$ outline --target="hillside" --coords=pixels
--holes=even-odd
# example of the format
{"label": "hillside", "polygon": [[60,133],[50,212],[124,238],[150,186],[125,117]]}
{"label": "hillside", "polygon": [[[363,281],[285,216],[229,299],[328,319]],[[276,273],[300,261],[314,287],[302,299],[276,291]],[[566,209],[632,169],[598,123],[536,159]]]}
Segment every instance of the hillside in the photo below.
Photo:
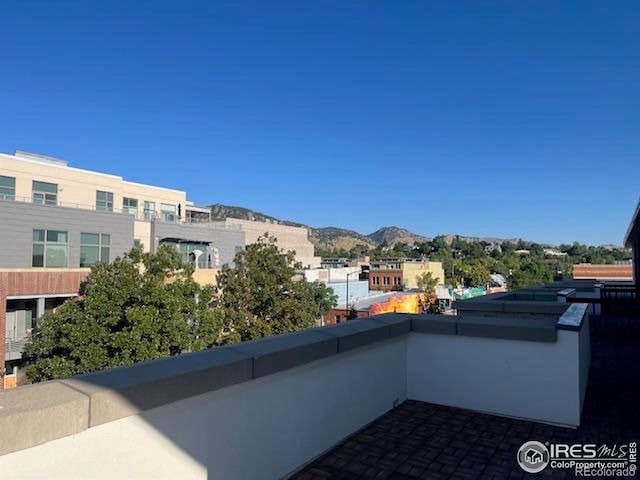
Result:
{"label": "hillside", "polygon": [[335,227],[313,228],[309,227],[310,231],[310,240],[317,249],[328,250],[336,249],[337,250],[344,250],[348,251],[357,246],[365,246],[369,248],[375,248],[377,244],[366,236],[352,230]]}
{"label": "hillside", "polygon": [[[215,204],[211,207],[212,220],[223,220],[230,217],[255,221],[301,227],[309,229],[309,239],[317,249],[326,250],[350,250],[357,246],[363,246],[374,248],[384,243],[390,247],[398,243],[404,243],[410,245],[428,240],[428,237],[416,234],[406,229],[395,226],[383,227],[367,235],[351,230],[332,226],[328,227],[316,228],[300,223],[284,220],[246,208],[219,204]],[[478,237],[460,236],[460,239],[468,241],[485,241],[489,243],[516,242],[519,239],[502,239],[490,237]],[[445,235],[445,242],[450,245],[455,238],[455,234]]]}
{"label": "hillside", "polygon": [[368,235],[367,238],[377,245],[384,243],[389,246],[392,246],[397,243],[404,243],[408,245],[412,245],[416,243],[420,243],[428,240],[428,238],[420,235],[415,234],[406,229],[393,226],[389,227],[384,227]]}

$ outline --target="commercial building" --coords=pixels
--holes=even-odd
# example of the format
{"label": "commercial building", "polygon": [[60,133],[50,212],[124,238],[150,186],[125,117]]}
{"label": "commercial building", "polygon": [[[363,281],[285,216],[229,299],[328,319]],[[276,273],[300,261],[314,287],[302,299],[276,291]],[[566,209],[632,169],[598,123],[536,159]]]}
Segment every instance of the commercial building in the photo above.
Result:
{"label": "commercial building", "polygon": [[[92,265],[98,262],[109,262],[139,244],[146,251],[154,251],[162,244],[174,245],[181,253],[185,262],[192,262],[196,268],[195,279],[204,284],[214,282],[217,270],[226,264],[232,264],[235,254],[245,247],[245,234],[240,227],[210,221],[208,209],[195,206],[186,199],[186,193],[182,191],[130,182],[121,177],[72,167],[64,160],[19,151],[14,155],[0,154],[0,311],[0,366],[11,373],[20,359],[26,337],[39,317],[68,298],[77,295]],[[4,383],[0,375],[0,389]]]}
{"label": "commercial building", "polygon": [[309,239],[309,233],[307,228],[279,224],[267,222],[262,222],[233,218],[226,218],[223,223],[227,226],[240,228],[245,234],[245,240],[246,244],[252,244],[257,242],[258,238],[267,234],[272,237],[276,238],[278,247],[283,251],[295,251],[295,260],[301,264],[302,268],[320,268],[321,258],[314,255],[314,245]]}
{"label": "commercial building", "polygon": [[404,259],[385,259],[371,262],[369,277],[370,289],[374,290],[391,291],[397,291],[417,289],[417,278],[425,273],[430,272],[439,285],[444,283],[444,271],[441,262],[424,260]]}

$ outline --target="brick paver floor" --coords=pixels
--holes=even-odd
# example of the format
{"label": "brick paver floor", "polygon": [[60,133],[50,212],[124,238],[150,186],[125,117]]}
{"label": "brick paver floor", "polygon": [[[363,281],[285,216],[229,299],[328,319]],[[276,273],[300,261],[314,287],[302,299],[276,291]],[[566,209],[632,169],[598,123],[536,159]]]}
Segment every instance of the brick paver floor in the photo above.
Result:
{"label": "brick paver floor", "polygon": [[[633,441],[640,442],[640,341],[597,337],[592,341],[593,359],[581,426],[577,429],[562,428],[534,422],[512,419],[455,408],[414,401],[407,401],[355,434],[292,477],[299,480],[342,479],[515,479],[535,477],[522,471],[516,462],[516,451],[526,440],[534,440],[563,443],[580,442],[618,444]],[[537,476],[544,478],[574,478],[570,471],[547,468]]]}

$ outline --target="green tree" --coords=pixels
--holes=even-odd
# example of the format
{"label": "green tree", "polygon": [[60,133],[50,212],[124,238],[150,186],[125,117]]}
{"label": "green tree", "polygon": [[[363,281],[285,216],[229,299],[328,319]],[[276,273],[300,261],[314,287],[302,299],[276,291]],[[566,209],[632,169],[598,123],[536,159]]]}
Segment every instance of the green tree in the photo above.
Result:
{"label": "green tree", "polygon": [[424,272],[416,277],[416,282],[418,289],[421,293],[422,307],[425,312],[435,312],[437,309],[437,300],[435,294],[435,288],[437,284],[437,279],[433,277],[432,272]]}
{"label": "green tree", "polygon": [[[212,289],[200,287],[192,278],[192,266],[182,264],[178,251],[168,246],[161,246],[156,253],[143,253],[140,248],[135,248],[123,257],[116,258],[110,265],[98,264],[93,267],[81,297],[64,303],[55,313],[46,315],[38,322],[25,349],[25,354],[29,361],[27,376],[33,382],[95,371],[178,354],[219,341],[222,334],[222,319],[208,308],[212,298]],[[200,336],[207,336],[204,343]]]}
{"label": "green tree", "polygon": [[224,268],[218,276],[218,297],[215,305],[223,310],[226,324],[230,325],[237,340],[243,341],[280,333],[301,330],[317,325],[319,319],[336,305],[336,297],[331,289],[319,282],[308,282],[296,276],[296,270],[299,266],[294,263],[294,252],[282,252],[277,246],[274,238],[266,235],[236,255],[234,269]]}

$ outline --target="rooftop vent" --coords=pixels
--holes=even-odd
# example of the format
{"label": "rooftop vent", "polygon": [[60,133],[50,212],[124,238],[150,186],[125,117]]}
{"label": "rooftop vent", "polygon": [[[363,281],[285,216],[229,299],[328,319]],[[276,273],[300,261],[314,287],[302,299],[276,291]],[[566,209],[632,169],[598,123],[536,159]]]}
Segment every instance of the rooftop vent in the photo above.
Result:
{"label": "rooftop vent", "polygon": [[61,166],[69,166],[67,161],[48,156],[32,153],[24,151],[16,150],[15,155],[17,157],[46,163],[53,164]]}

